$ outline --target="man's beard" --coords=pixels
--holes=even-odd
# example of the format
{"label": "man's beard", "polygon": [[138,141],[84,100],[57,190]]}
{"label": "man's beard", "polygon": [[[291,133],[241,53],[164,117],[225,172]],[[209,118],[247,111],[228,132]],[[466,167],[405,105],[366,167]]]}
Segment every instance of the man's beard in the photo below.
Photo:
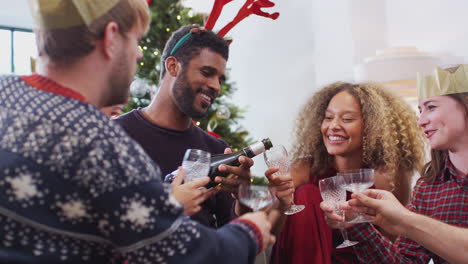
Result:
{"label": "man's beard", "polygon": [[108,80],[109,88],[102,106],[110,106],[114,105],[123,104],[128,101],[129,93],[129,89],[131,82],[133,78],[128,62],[127,54],[123,52],[119,58],[120,58],[115,64],[111,73]]}
{"label": "man's beard", "polygon": [[[181,111],[188,117],[198,119],[206,117],[208,113],[208,108],[204,111],[199,111],[194,107],[194,103],[197,93],[203,89],[201,87],[195,91],[189,82],[187,76],[186,72],[184,68],[180,75],[176,80],[174,84],[173,93],[176,103]],[[211,93],[214,99],[215,95],[211,89],[206,91]]]}

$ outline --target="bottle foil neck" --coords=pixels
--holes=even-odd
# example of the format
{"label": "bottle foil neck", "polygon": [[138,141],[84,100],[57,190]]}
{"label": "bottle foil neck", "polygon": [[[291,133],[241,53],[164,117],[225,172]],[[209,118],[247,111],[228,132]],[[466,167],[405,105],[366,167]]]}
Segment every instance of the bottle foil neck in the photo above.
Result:
{"label": "bottle foil neck", "polygon": [[262,142],[258,142],[253,144],[250,146],[251,151],[255,154],[253,155],[258,155],[264,152],[265,151],[265,147],[263,143]]}

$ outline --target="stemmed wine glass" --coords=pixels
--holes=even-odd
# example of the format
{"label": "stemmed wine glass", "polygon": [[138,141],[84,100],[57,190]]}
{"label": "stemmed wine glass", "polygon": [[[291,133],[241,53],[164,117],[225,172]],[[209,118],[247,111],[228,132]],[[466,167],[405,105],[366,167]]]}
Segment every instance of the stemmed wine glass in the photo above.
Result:
{"label": "stemmed wine glass", "polygon": [[[357,170],[353,170],[342,172],[337,174],[343,176],[344,180],[344,187],[346,191],[353,192],[361,192],[365,190],[374,185],[374,169],[359,169]],[[374,222],[373,220],[367,219],[363,216],[363,213],[359,212],[357,217],[347,223],[357,223]]]}
{"label": "stemmed wine glass", "polygon": [[[264,159],[266,164],[269,168],[278,167],[279,171],[275,173],[286,174],[290,173],[290,162],[287,151],[285,147],[281,145],[278,145],[264,152]],[[293,200],[291,205],[288,209],[284,211],[284,214],[291,215],[297,213],[301,211],[305,208],[305,205],[296,205]]]}
{"label": "stemmed wine glass", "polygon": [[185,171],[185,175],[184,182],[189,182],[199,178],[207,176],[209,172],[211,159],[211,154],[205,151],[197,149],[187,149],[183,158],[182,167]]}
{"label": "stemmed wine glass", "polygon": [[[326,178],[319,181],[319,187],[322,198],[325,202],[332,206],[337,214],[342,215],[344,220],[344,211],[339,208],[339,203],[346,201],[346,190],[342,187],[344,187],[344,180],[342,176],[333,176],[335,177]],[[340,229],[342,235],[344,239],[343,243],[337,246],[337,248],[342,248],[352,246],[360,242],[355,241],[351,241],[348,239],[348,235],[343,223]]]}
{"label": "stemmed wine glass", "polygon": [[257,211],[270,205],[275,201],[275,196],[273,195],[271,187],[267,186],[260,185],[256,185],[249,183],[240,183],[238,193],[239,200],[241,203],[250,208],[254,211]]}

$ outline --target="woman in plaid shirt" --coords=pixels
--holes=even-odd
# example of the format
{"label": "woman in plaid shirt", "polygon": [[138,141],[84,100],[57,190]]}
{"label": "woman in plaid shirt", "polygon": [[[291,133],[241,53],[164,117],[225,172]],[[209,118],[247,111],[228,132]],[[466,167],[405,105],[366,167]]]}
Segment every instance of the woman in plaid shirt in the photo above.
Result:
{"label": "woman in plaid shirt", "polygon": [[[444,70],[437,68],[435,73],[418,81],[419,94],[420,98],[419,109],[421,114],[418,123],[422,128],[430,143],[432,160],[424,168],[422,174],[415,187],[411,203],[407,206],[411,211],[428,216],[454,226],[468,228],[468,182],[467,178],[468,166],[468,65],[462,65]],[[355,247],[359,260],[364,263],[428,263],[432,257],[434,263],[448,263],[448,261],[430,251],[418,243],[408,238],[408,233],[399,233],[400,237],[393,243],[383,236],[370,224],[359,224],[349,228],[350,239],[360,241]],[[330,226],[336,227],[341,218],[332,212],[326,204],[322,203],[321,207],[325,212]],[[383,223],[380,217],[376,223]],[[401,214],[406,213],[402,209]]]}

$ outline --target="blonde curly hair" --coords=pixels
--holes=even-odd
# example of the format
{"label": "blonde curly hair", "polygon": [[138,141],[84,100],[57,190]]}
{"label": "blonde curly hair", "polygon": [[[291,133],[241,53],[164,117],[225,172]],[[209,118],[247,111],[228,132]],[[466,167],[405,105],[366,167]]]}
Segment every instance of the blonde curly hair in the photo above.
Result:
{"label": "blonde curly hair", "polygon": [[310,97],[299,113],[294,131],[295,139],[292,147],[294,160],[312,160],[311,176],[315,177],[324,173],[328,168],[332,167],[333,156],[329,155],[323,141],[321,130],[321,125],[325,116],[325,112],[331,99],[341,91],[346,91],[355,97],[360,104],[364,122],[363,141],[363,164],[371,168],[384,170],[391,176],[389,185],[393,188],[403,179],[396,179],[405,175],[412,175],[412,172],[421,168],[424,162],[424,144],[422,131],[417,125],[417,115],[406,102],[376,84],[354,84],[342,82],[337,82],[325,87]]}

